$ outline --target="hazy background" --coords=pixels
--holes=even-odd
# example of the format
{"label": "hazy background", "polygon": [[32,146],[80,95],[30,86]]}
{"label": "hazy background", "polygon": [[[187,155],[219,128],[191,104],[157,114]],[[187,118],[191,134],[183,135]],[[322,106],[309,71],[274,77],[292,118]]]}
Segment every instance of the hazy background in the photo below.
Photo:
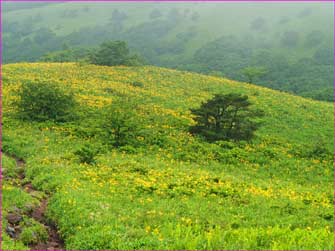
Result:
{"label": "hazy background", "polygon": [[257,84],[320,100],[333,101],[333,3],[220,3],[216,2],[174,3],[153,3],[149,2],[135,3],[106,2],[94,3],[61,3],[14,3],[4,2],[3,7],[3,63],[46,60],[53,61],[51,57],[46,57],[50,52],[63,53],[71,52],[77,55],[73,60],[77,59],[106,40],[126,40],[132,50],[142,56],[148,64],[192,71],[246,81],[241,71],[247,67],[265,67],[267,73],[253,81]]}

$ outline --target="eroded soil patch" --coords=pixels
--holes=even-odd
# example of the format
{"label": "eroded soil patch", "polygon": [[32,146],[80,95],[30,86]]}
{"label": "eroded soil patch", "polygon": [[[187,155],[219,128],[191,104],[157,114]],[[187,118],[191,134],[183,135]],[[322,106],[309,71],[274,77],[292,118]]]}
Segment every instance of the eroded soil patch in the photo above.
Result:
{"label": "eroded soil patch", "polygon": [[20,239],[24,238],[19,236],[23,233],[25,227],[22,223],[26,220],[27,221],[35,222],[42,227],[42,231],[46,236],[40,237],[42,238],[37,237],[28,245],[31,250],[60,250],[64,248],[64,243],[60,237],[57,230],[56,226],[52,223],[46,218],[45,213],[47,208],[48,200],[48,196],[46,196],[42,193],[34,188],[31,183],[26,181],[24,171],[25,165],[25,161],[16,157],[12,155],[7,157],[14,158],[16,162],[17,172],[17,178],[12,178],[12,183],[20,187],[24,191],[39,201],[39,205],[29,208],[29,205],[26,211],[21,210],[17,208],[13,208],[6,216],[7,224],[6,231],[9,236],[14,239]]}

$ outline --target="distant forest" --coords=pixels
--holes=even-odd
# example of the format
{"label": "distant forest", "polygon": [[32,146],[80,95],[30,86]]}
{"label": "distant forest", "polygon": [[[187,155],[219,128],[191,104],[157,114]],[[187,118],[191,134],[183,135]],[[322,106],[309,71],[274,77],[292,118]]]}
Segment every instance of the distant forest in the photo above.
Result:
{"label": "distant forest", "polygon": [[[170,8],[166,11],[162,11],[158,8],[151,8],[143,22],[135,23],[129,13],[124,10],[113,8],[107,23],[89,27],[82,27],[66,34],[59,33],[60,25],[49,28],[41,26],[45,17],[42,13],[31,15],[17,21],[9,19],[3,19],[3,47],[4,51],[3,62],[8,63],[24,61],[77,61],[84,58],[100,44],[105,41],[112,40],[122,40],[127,42],[132,50],[142,56],[148,64],[196,72],[211,75],[230,78],[241,81],[248,81],[242,70],[249,67],[264,68],[264,74],[254,79],[252,83],[318,100],[333,101],[333,66],[333,47],[332,36],[316,26],[308,31],[301,31],[290,24],[291,20],[285,16],[278,18],[276,26],[287,26],[283,32],[274,32],[268,20],[260,16],[253,18],[248,24],[249,33],[237,32],[212,39],[204,38],[204,32],[199,27],[205,21],[200,12],[185,8]],[[77,10],[69,9],[60,9],[59,18],[71,20],[79,19],[84,15],[91,15],[91,8],[87,6]],[[10,5],[4,8],[9,12],[20,9],[43,7],[53,8],[53,6],[45,6],[49,3],[37,5],[22,4],[17,3],[15,7]],[[309,8],[302,9],[295,18],[300,21],[308,19],[313,14],[313,9]],[[199,46],[194,46],[196,39],[207,40]],[[271,34],[271,38],[264,39],[263,34]],[[178,28],[183,25],[183,29]]]}

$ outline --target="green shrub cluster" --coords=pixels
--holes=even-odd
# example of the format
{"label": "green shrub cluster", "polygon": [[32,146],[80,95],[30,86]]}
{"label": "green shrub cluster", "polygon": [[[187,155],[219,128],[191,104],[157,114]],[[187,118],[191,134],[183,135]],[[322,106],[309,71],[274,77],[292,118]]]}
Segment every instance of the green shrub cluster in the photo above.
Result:
{"label": "green shrub cluster", "polygon": [[137,66],[142,64],[142,59],[137,55],[131,55],[127,43],[124,41],[109,41],[101,44],[99,48],[96,52],[93,52],[90,56],[90,61],[92,64],[108,66],[115,66],[119,65],[130,66]]}
{"label": "green shrub cluster", "polygon": [[98,149],[89,144],[85,144],[85,145],[74,153],[77,157],[78,156],[80,163],[93,164],[94,164],[96,160],[95,161],[96,156],[98,153]]}
{"label": "green shrub cluster", "polygon": [[71,120],[73,117],[73,110],[76,104],[72,93],[68,91],[61,88],[57,83],[41,82],[25,82],[19,92],[18,91],[19,99],[17,105],[20,117],[25,120],[36,121],[40,122],[45,121],[63,122]]}

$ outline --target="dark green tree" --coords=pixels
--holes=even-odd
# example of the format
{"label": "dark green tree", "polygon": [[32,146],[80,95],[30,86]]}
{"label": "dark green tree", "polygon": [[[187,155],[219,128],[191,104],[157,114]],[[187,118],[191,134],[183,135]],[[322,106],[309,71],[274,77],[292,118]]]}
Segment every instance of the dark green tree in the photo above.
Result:
{"label": "dark green tree", "polygon": [[39,82],[27,82],[22,85],[22,88],[18,91],[19,100],[17,104],[20,117],[25,120],[41,121],[47,121],[64,122],[69,120],[73,118],[73,109],[75,105],[74,97],[72,93],[63,89],[55,83]]}
{"label": "dark green tree", "polygon": [[263,67],[247,67],[242,70],[242,74],[247,78],[248,83],[253,83],[253,81],[257,78],[261,77],[267,73],[266,69]]}
{"label": "dark green tree", "polygon": [[140,58],[136,55],[131,55],[127,43],[123,41],[108,41],[110,42],[105,42],[100,45],[100,47],[97,52],[92,54],[90,58],[91,63],[98,65],[113,66],[119,65],[134,66],[142,64],[142,62]]}
{"label": "dark green tree", "polygon": [[256,118],[262,116],[262,112],[258,110],[250,110],[251,103],[248,99],[248,96],[233,93],[224,95],[222,94],[217,94],[211,99],[201,105],[200,108],[190,110],[195,117],[196,125],[190,127],[190,133],[200,135],[210,142],[222,140],[250,140],[254,135],[255,130],[259,127],[259,123],[254,120]]}

